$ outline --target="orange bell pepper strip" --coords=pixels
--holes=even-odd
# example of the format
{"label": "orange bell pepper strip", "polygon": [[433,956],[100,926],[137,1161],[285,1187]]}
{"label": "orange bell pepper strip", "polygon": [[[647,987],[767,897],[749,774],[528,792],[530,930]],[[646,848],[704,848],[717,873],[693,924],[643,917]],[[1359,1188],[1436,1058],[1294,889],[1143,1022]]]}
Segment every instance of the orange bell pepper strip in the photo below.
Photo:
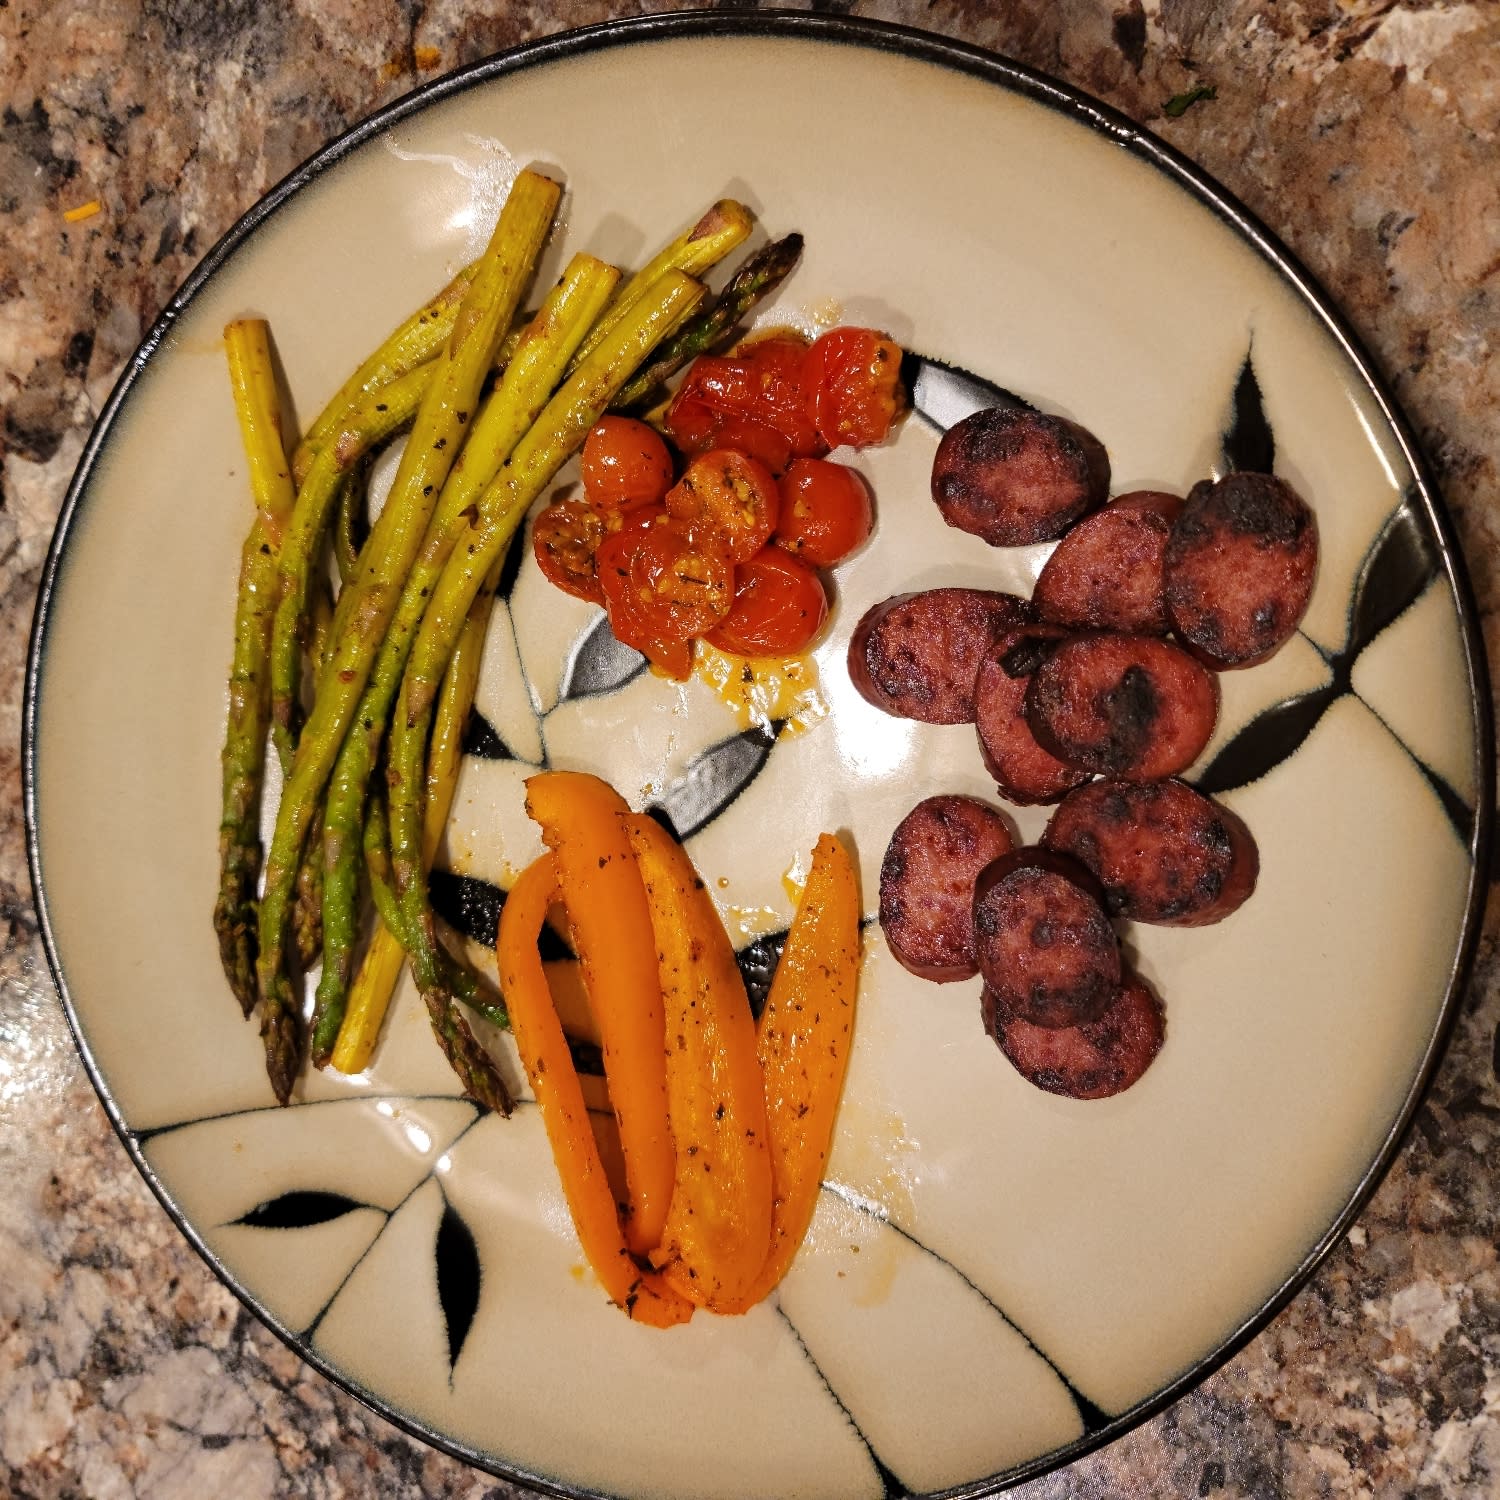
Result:
{"label": "orange bell pepper strip", "polygon": [[537,945],[540,930],[559,883],[553,855],[545,855],[524,870],[502,907],[497,943],[499,973],[517,1046],[537,1101],[583,1250],[610,1298],[636,1321],[663,1328],[688,1320],[693,1305],[666,1285],[658,1273],[641,1270],[629,1251],[562,1026],[553,1007]]}
{"label": "orange bell pepper strip", "polygon": [[746,1308],[767,1295],[783,1278],[802,1242],[816,1208],[851,1047],[861,950],[859,893],[856,872],[844,844],[832,834],[821,835],[813,852],[810,871],[757,1029],[757,1050],[764,1078],[773,1187],[771,1253],[745,1302]]}
{"label": "orange bell pepper strip", "polygon": [[660,1244],[674,1182],[675,1162],[668,1117],[663,1002],[647,898],[624,825],[630,810],[618,793],[601,779],[584,773],[553,771],[528,778],[526,804],[556,862],[559,885],[582,968],[584,984],[599,1033],[611,1103],[618,1123],[629,1203],[624,1233],[632,1253],[645,1254]]}
{"label": "orange bell pepper strip", "polygon": [[770,1250],[771,1168],[761,1067],[756,1055],[755,1025],[734,952],[712,900],[682,847],[651,818],[628,819],[629,836],[647,891],[666,1012],[666,1066],[670,1121],[677,1159],[673,1195],[660,1248],[651,1258],[678,1291],[711,1310],[739,1305],[754,1284]]}

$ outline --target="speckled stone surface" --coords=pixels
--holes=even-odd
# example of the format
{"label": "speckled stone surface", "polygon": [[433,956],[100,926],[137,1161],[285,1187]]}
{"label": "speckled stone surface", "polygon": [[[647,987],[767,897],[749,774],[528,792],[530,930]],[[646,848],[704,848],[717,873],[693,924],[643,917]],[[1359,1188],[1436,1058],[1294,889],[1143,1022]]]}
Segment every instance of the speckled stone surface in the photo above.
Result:
{"label": "speckled stone surface", "polygon": [[[51,529],[89,426],[142,332],[195,261],[260,194],[338,130],[439,72],[550,31],[661,7],[582,0],[560,6],[473,0],[80,0],[0,0],[0,886],[0,1495],[22,1497],[507,1496],[519,1493],[411,1441],[300,1363],[217,1283],[134,1174],[78,1064],[41,952],[25,864],[18,757],[26,630]],[[1388,374],[1438,471],[1468,560],[1492,654],[1500,646],[1500,4],[1338,0],[1269,5],[1244,0],[878,0],[811,7],[915,24],[996,49],[1101,96],[1197,160],[1271,225],[1335,298]],[[1273,1326],[1186,1399],[1107,1449],[1019,1492],[1038,1500],[1120,1497],[1488,1497],[1500,1493],[1500,1093],[1496,1078],[1500,990],[1492,910],[1451,1052],[1396,1166],[1347,1241]],[[1215,91],[1172,118],[1165,102],[1203,85]],[[63,213],[97,198],[101,211],[72,224]]]}

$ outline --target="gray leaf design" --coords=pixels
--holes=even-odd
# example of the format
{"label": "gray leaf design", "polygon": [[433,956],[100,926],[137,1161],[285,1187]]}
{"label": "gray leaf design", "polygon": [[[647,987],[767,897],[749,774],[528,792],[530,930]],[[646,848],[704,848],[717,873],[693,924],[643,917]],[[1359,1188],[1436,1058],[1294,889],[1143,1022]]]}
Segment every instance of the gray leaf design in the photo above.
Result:
{"label": "gray leaf design", "polygon": [[1030,402],[995,384],[962,369],[923,355],[907,352],[903,358],[901,370],[903,383],[909,392],[913,411],[940,432],[980,410],[995,407],[1015,409],[1035,409]]}
{"label": "gray leaf design", "polygon": [[768,728],[752,728],[718,743],[694,758],[683,775],[650,803],[646,810],[669,825],[680,841],[685,841],[722,813],[745,789],[766,765],[782,725],[774,723]]}
{"label": "gray leaf design", "polygon": [[559,701],[600,695],[615,691],[647,669],[644,655],[618,641],[611,630],[607,616],[601,613],[579,641],[565,671],[559,694]]}
{"label": "gray leaf design", "polygon": [[[434,913],[456,931],[476,942],[488,946],[493,945],[506,892],[489,881],[435,867],[429,875],[429,897]],[[539,947],[542,958],[548,961],[575,957],[571,948],[549,923],[543,926]]]}
{"label": "gray leaf design", "polygon": [[369,1206],[344,1195],[327,1191],[294,1190],[260,1204],[232,1223],[251,1227],[277,1229],[293,1229],[310,1227],[329,1222],[357,1209]]}
{"label": "gray leaf design", "polygon": [[451,1369],[457,1362],[470,1329],[479,1300],[482,1271],[477,1249],[472,1233],[458,1213],[445,1201],[444,1211],[438,1228],[434,1250],[436,1265],[438,1295],[445,1321]]}

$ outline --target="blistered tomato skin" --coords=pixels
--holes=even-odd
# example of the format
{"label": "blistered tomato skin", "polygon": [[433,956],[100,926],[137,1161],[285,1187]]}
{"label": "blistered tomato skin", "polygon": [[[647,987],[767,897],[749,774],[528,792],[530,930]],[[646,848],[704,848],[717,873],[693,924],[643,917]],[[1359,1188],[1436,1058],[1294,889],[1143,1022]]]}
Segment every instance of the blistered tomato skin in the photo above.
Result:
{"label": "blistered tomato skin", "polygon": [[640,507],[660,503],[672,482],[673,464],[670,452],[660,435],[646,423],[630,418],[606,414],[589,430],[581,454],[581,468],[585,499],[592,508],[607,515],[625,513]]}
{"label": "blistered tomato skin", "polygon": [[715,449],[693,460],[666,497],[666,509],[673,518],[693,528],[715,532],[722,540],[724,549],[735,563],[747,562],[766,544],[778,522],[781,501],[776,479],[764,464],[733,449]]}
{"label": "blistered tomato skin", "polygon": [[794,461],[780,482],[781,507],[776,529],[777,545],[815,567],[831,567],[864,545],[873,528],[873,508],[869,490],[861,476],[846,465],[822,459],[809,458]]}
{"label": "blistered tomato skin", "polygon": [[807,648],[821,632],[828,615],[828,596],[815,570],[771,545],[737,568],[737,579],[733,607],[723,621],[705,636],[709,643],[723,651],[746,656],[797,653]]}
{"label": "blistered tomato skin", "polygon": [[592,603],[603,604],[604,596],[596,572],[596,556],[609,531],[606,518],[578,499],[553,500],[539,513],[533,526],[532,545],[539,568],[549,581],[568,594]]}
{"label": "blistered tomato skin", "polygon": [[735,568],[713,533],[693,529],[671,519],[644,530],[627,527],[607,539],[598,550],[598,576],[615,634],[623,642],[645,651],[645,643],[681,642],[704,633],[730,613],[735,584]]}
{"label": "blistered tomato skin", "polygon": [[844,445],[862,449],[883,442],[906,404],[900,380],[901,346],[874,329],[840,326],[819,337],[807,352],[803,368],[803,386],[806,403],[819,437],[829,449]]}
{"label": "blistered tomato skin", "polygon": [[689,454],[719,448],[733,448],[755,458],[779,475],[796,456],[817,454],[823,447],[803,395],[803,364],[807,346],[799,339],[779,336],[758,340],[730,356],[702,356],[693,362],[666,415],[666,426],[676,444]]}

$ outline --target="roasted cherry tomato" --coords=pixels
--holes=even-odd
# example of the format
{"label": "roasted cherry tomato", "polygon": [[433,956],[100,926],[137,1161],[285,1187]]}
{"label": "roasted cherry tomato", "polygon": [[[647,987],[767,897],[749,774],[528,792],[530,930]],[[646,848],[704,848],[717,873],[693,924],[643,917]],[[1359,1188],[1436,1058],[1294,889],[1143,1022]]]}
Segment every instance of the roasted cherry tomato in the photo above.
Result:
{"label": "roasted cherry tomato", "polygon": [[539,568],[549,581],[571,595],[599,605],[605,602],[596,572],[596,554],[608,533],[607,519],[582,501],[570,498],[550,502],[537,516],[533,529],[533,549]]}
{"label": "roasted cherry tomato", "polygon": [[715,449],[692,460],[677,484],[668,492],[665,502],[668,514],[692,527],[717,532],[733,562],[746,562],[766,544],[776,526],[780,508],[780,495],[775,477],[763,463],[732,448]]}
{"label": "roasted cherry tomato", "polygon": [[873,513],[869,490],[861,476],[848,466],[827,460],[806,458],[794,461],[780,482],[781,507],[776,527],[777,544],[815,567],[833,566],[861,546],[872,531]]}
{"label": "roasted cherry tomato", "polygon": [[805,355],[803,376],[807,407],[823,443],[830,448],[846,445],[861,448],[883,442],[905,402],[900,382],[901,348],[891,340],[873,329],[840,326],[819,337]]}
{"label": "roasted cherry tomato", "polygon": [[704,356],[694,361],[668,411],[665,424],[678,446],[691,453],[729,446],[758,459],[779,474],[794,457],[824,451],[803,391],[803,362],[808,348],[800,339],[778,336],[759,340],[726,357]]}
{"label": "roasted cherry tomato", "polygon": [[[598,551],[598,577],[613,632],[620,641],[667,665],[682,656],[669,650],[706,631],[728,614],[734,595],[734,567],[714,533],[694,531],[671,519],[644,529],[628,526],[604,540]],[[684,660],[690,665],[691,651]]]}
{"label": "roasted cherry tomato", "polygon": [[581,456],[581,469],[585,499],[592,508],[606,514],[623,513],[660,502],[672,483],[673,465],[671,455],[661,436],[648,424],[631,418],[609,415],[600,419],[587,433]]}
{"label": "roasted cherry tomato", "polygon": [[733,607],[720,624],[705,634],[709,644],[736,655],[752,656],[801,652],[817,637],[828,615],[828,597],[817,572],[776,546],[767,547],[737,569]]}

